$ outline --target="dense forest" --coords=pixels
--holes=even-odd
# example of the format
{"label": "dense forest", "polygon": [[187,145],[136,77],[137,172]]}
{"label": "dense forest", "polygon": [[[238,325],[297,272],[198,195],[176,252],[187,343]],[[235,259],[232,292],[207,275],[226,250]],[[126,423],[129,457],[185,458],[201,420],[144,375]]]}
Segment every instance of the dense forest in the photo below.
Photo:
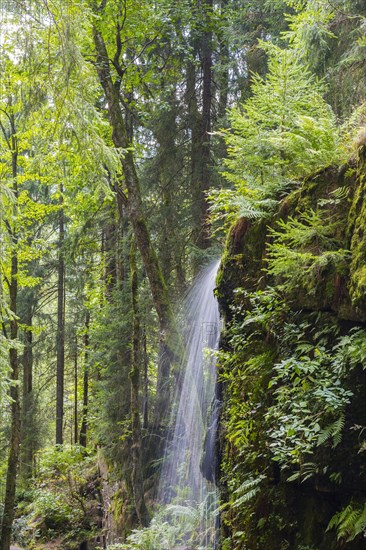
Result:
{"label": "dense forest", "polygon": [[366,548],[366,6],[362,0],[0,0],[0,550],[329,550]]}

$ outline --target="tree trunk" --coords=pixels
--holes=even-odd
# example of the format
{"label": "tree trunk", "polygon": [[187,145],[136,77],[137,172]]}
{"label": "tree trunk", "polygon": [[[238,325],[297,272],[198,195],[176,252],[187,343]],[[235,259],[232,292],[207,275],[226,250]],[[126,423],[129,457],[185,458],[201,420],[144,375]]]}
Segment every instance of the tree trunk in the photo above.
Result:
{"label": "tree trunk", "polygon": [[76,334],[75,339],[75,344],[74,367],[74,443],[77,444],[79,440],[78,429],[78,340]]}
{"label": "tree trunk", "polygon": [[57,318],[57,337],[56,344],[57,354],[56,377],[56,445],[63,445],[63,430],[64,408],[64,378],[65,356],[65,272],[64,253],[63,249],[65,234],[65,224],[63,204],[63,187],[61,183],[60,188],[60,201],[61,207],[59,213],[59,243],[58,266],[58,295]]}
{"label": "tree trunk", "polygon": [[[219,38],[219,54],[220,72],[215,78],[218,83],[218,117],[221,124],[222,124],[226,117],[226,110],[228,105],[229,85],[229,70],[230,56],[228,34],[227,29],[224,29]],[[221,17],[225,19],[228,5],[228,0],[221,0]]]}
{"label": "tree trunk", "polygon": [[147,430],[149,423],[149,389],[148,366],[147,341],[146,328],[144,325],[142,337],[143,341],[143,354],[144,376],[143,399],[143,428]]}
{"label": "tree trunk", "polygon": [[[19,459],[21,436],[21,417],[19,383],[19,371],[18,352],[16,347],[10,347],[9,352],[10,372],[11,386],[10,390],[11,404],[11,433],[8,458],[4,506],[0,540],[0,550],[10,550],[12,525],[14,519],[16,484],[17,474]],[[10,321],[10,338],[12,342],[16,342],[18,335],[17,307],[18,285],[18,233],[13,229],[9,229],[9,235],[12,245],[11,268],[9,284],[9,305],[13,315]],[[17,219],[18,199],[17,166],[18,154],[14,116],[10,114],[11,130],[11,148],[14,203],[13,211],[14,219]]]}
{"label": "tree trunk", "polygon": [[159,145],[158,154],[156,165],[160,182],[162,202],[162,225],[160,233],[159,256],[165,282],[169,283],[172,274],[175,251],[179,248],[179,241],[176,234],[176,207],[172,191],[173,183],[180,166],[180,161],[178,157],[178,150],[175,142],[178,132],[176,120],[177,120],[177,107],[176,90],[172,90],[166,98],[168,109],[164,110],[159,117],[159,121],[155,126],[155,133],[157,141]]}
{"label": "tree trunk", "polygon": [[132,303],[133,323],[132,346],[132,361],[130,374],[131,392],[131,400],[130,404],[131,416],[132,446],[132,483],[135,507],[139,521],[142,526],[146,526],[149,521],[148,513],[145,502],[144,493],[142,467],[142,441],[140,417],[139,395],[140,373],[140,316],[138,304],[138,284],[134,242],[132,243],[130,259],[131,265],[131,289]]}
{"label": "tree trunk", "polygon": [[22,413],[22,430],[21,434],[22,444],[22,457],[21,476],[25,479],[31,479],[33,471],[33,460],[35,449],[34,405],[33,392],[33,334],[32,330],[33,318],[33,292],[31,292],[29,297],[28,292],[25,297],[26,301],[26,313],[21,317],[24,325],[26,325],[25,336],[24,349],[21,362],[23,367],[23,390]]}
{"label": "tree trunk", "polygon": [[113,291],[116,287],[117,273],[116,250],[116,246],[117,228],[115,220],[115,216],[114,207],[109,205],[108,207],[109,221],[104,225],[103,230],[104,255],[105,269],[105,279],[106,295],[108,300],[111,302]]}
{"label": "tree trunk", "polygon": [[[206,193],[210,187],[212,171],[211,166],[211,140],[212,80],[212,42],[211,17],[213,5],[213,0],[204,0],[202,7],[202,20],[200,34],[195,41],[195,50],[199,55],[201,63],[202,87],[201,101],[202,107],[200,113],[198,109],[196,73],[194,63],[191,62],[188,68],[187,91],[189,100],[188,109],[191,122],[192,148],[192,172],[191,177],[192,199],[192,215],[194,227],[194,232],[193,236],[195,245],[200,249],[207,249],[210,245],[210,237],[208,223],[208,207]],[[195,267],[199,268],[199,261]]]}
{"label": "tree trunk", "polygon": [[208,225],[208,206],[206,193],[210,187],[212,170],[211,163],[211,132],[212,128],[211,121],[212,97],[212,41],[211,18],[213,6],[213,0],[205,0],[204,6],[205,10],[205,22],[206,28],[204,29],[202,41],[202,75],[203,79],[202,98],[202,123],[201,146],[201,173],[200,206],[200,216],[201,228],[200,237],[197,243],[200,248],[208,248],[210,245],[210,237]]}
{"label": "tree trunk", "polygon": [[[229,69],[230,59],[229,40],[228,29],[224,27],[218,34],[219,50],[218,54],[219,58],[218,68],[215,72],[214,80],[217,84],[218,101],[217,116],[219,127],[223,127],[227,126],[227,112],[229,93]],[[227,158],[227,147],[224,138],[219,136],[216,140],[216,144],[215,157],[221,159]],[[223,21],[225,21],[228,7],[228,0],[221,0],[221,16]],[[216,175],[214,186],[219,188],[220,184],[220,176]]]}
{"label": "tree trunk", "polygon": [[87,445],[88,418],[89,392],[89,337],[90,315],[89,310],[86,314],[85,326],[84,341],[84,354],[85,362],[84,366],[83,383],[83,402],[82,419],[79,442],[81,446],[86,447]]}
{"label": "tree trunk", "polygon": [[[173,356],[170,337],[172,329],[169,294],[158,260],[156,253],[151,241],[144,215],[139,181],[132,151],[122,112],[118,88],[113,82],[110,69],[110,64],[104,39],[99,29],[94,24],[93,31],[94,42],[97,55],[96,66],[101,84],[107,100],[109,118],[112,130],[112,137],[115,147],[122,152],[121,159],[124,181],[129,195],[125,200],[129,217],[144,266],[149,280],[154,306],[158,314],[160,334],[158,375],[157,380],[157,396],[155,422],[158,426],[166,418],[169,404],[169,385],[170,368]],[[122,192],[120,188],[116,190],[119,196]]]}

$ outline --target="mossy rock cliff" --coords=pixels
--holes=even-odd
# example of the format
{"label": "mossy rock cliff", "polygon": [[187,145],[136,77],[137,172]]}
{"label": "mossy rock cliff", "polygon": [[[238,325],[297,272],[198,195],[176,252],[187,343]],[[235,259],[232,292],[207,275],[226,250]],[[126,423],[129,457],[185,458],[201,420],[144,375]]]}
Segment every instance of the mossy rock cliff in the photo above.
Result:
{"label": "mossy rock cliff", "polygon": [[[366,146],[359,149],[358,159],[339,169],[331,167],[313,176],[282,200],[277,211],[269,221],[240,219],[230,230],[217,280],[217,294],[226,323],[220,362],[220,377],[224,404],[220,432],[222,455],[221,476],[222,494],[225,501],[222,516],[224,549],[275,550],[290,549],[299,550],[360,549],[365,547],[366,517],[366,464],[364,459],[366,415]],[[267,270],[270,245],[279,220],[299,220],[304,212],[317,211],[321,206],[325,224],[330,218],[337,219],[335,240],[347,255],[341,271],[326,265],[306,286],[300,281],[287,284]]]}

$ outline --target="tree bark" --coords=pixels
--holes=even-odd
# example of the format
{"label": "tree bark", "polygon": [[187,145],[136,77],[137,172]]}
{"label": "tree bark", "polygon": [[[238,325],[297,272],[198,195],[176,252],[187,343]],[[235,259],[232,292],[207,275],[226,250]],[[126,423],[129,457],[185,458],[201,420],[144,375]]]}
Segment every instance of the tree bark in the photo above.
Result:
{"label": "tree bark", "polygon": [[116,287],[117,275],[116,247],[117,233],[117,226],[114,218],[115,214],[114,211],[115,209],[109,205],[108,209],[109,219],[103,228],[104,257],[105,267],[105,278],[106,296],[109,301],[111,301],[113,292]]}
{"label": "tree bark", "polygon": [[[10,386],[11,408],[11,433],[8,458],[4,506],[0,540],[0,550],[10,550],[12,525],[14,519],[16,484],[20,450],[21,436],[21,415],[19,385],[19,365],[17,348],[14,346],[9,348],[10,375],[11,387]],[[9,223],[9,235],[12,245],[10,278],[9,283],[9,304],[12,315],[10,322],[10,338],[12,342],[16,342],[18,335],[17,306],[18,288],[18,245],[19,237],[16,229],[12,229]],[[14,115],[10,115],[11,131],[11,148],[12,170],[14,200],[13,215],[15,220],[17,218],[18,202],[18,184],[17,180],[18,172],[18,146],[17,142]]]}
{"label": "tree bark", "polygon": [[143,398],[143,428],[147,430],[149,423],[149,388],[148,365],[147,342],[146,328],[144,325],[142,337],[143,341],[143,355],[144,375]]}
{"label": "tree bark", "polygon": [[21,316],[23,324],[27,326],[24,336],[25,340],[24,345],[24,349],[21,361],[23,368],[23,388],[22,411],[22,429],[21,433],[22,445],[22,458],[21,475],[24,479],[28,479],[32,477],[33,469],[33,460],[35,449],[34,402],[33,395],[33,331],[32,333],[34,298],[33,289],[25,294],[25,304],[26,312]]}
{"label": "tree bark", "polygon": [[65,224],[63,204],[63,187],[61,183],[60,188],[60,201],[61,207],[59,213],[59,242],[58,265],[58,294],[57,317],[57,334],[56,347],[57,353],[56,376],[56,445],[63,445],[63,430],[64,408],[64,379],[65,357],[65,270],[64,253],[63,249],[65,234]]}
{"label": "tree bark", "polygon": [[140,378],[140,316],[138,304],[138,284],[134,241],[131,247],[130,263],[131,261],[131,289],[132,305],[133,323],[132,346],[132,361],[130,374],[131,392],[130,410],[131,414],[132,448],[132,483],[135,507],[138,518],[141,525],[145,526],[149,523],[149,518],[145,502],[143,481],[142,464],[142,439],[140,417],[139,392]]}
{"label": "tree bark", "polygon": [[74,443],[77,444],[79,440],[78,427],[78,340],[76,334],[75,339],[75,344],[74,367]]}
{"label": "tree bark", "polygon": [[90,315],[89,310],[86,315],[85,325],[84,342],[84,354],[85,362],[84,366],[83,383],[83,399],[82,420],[80,432],[80,436],[79,441],[81,446],[86,447],[87,445],[88,419],[89,393],[89,337]]}
{"label": "tree bark", "polygon": [[196,40],[195,48],[200,58],[202,85],[201,101],[202,107],[200,113],[198,107],[196,73],[195,68],[192,62],[188,68],[187,89],[190,101],[189,109],[191,124],[192,146],[192,174],[191,178],[192,194],[192,215],[194,226],[194,243],[200,249],[207,249],[210,245],[210,237],[208,223],[208,207],[206,193],[210,187],[212,171],[211,164],[211,137],[212,123],[211,119],[212,103],[212,42],[211,15],[213,7],[213,0],[203,0],[202,5],[202,19],[200,35]]}

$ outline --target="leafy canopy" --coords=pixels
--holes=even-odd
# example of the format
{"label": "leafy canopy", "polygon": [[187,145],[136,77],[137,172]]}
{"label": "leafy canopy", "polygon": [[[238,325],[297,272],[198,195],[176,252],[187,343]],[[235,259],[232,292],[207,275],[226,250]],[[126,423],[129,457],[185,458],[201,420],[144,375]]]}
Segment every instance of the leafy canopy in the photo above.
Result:
{"label": "leafy canopy", "polygon": [[343,155],[334,113],[322,97],[323,87],[313,76],[301,60],[299,52],[294,49],[282,49],[275,45],[261,42],[261,46],[268,55],[268,74],[264,79],[258,75],[253,76],[252,95],[244,104],[233,108],[230,112],[231,130],[220,132],[226,142],[228,153],[224,175],[231,186],[229,190],[215,191],[211,194],[213,220],[227,218],[231,221],[239,216],[254,218],[267,215],[277,203],[276,200],[297,182],[306,176],[333,163],[339,162]]}

